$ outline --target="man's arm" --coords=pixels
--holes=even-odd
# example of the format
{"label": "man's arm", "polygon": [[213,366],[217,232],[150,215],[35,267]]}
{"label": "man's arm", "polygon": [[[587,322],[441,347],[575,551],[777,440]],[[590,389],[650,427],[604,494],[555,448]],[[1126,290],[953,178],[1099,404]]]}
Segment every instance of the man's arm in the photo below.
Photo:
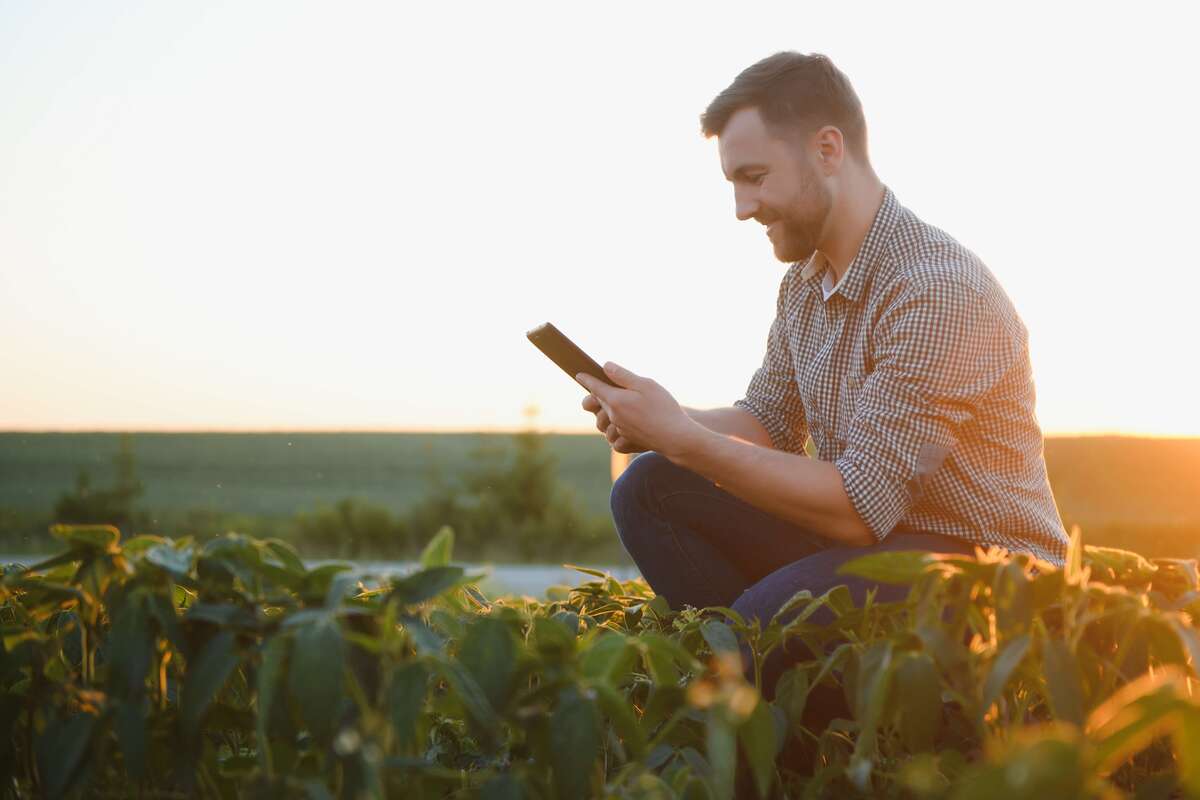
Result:
{"label": "man's arm", "polygon": [[877,540],[851,503],[840,472],[832,463],[773,449],[762,446],[711,430],[702,430],[683,449],[672,455],[672,461],[713,481],[723,489],[754,506],[840,543],[855,546],[873,545]]}
{"label": "man's arm", "polygon": [[684,412],[694,420],[713,432],[737,438],[767,448],[773,447],[770,435],[754,415],[741,408],[731,407],[701,410],[683,407]]}

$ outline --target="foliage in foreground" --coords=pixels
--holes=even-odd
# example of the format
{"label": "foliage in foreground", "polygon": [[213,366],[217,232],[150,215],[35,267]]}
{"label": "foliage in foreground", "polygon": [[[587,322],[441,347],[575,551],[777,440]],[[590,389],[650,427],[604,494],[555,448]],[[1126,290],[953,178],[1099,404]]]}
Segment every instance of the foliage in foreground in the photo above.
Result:
{"label": "foliage in foreground", "polygon": [[[13,795],[76,796],[622,798],[727,798],[732,796],[982,798],[1200,795],[1200,709],[1191,697],[1200,644],[1191,620],[1200,608],[1200,583],[1194,561],[1148,560],[1129,552],[1073,546],[1065,570],[993,551],[974,558],[898,553],[869,555],[850,565],[855,574],[913,584],[908,602],[854,608],[842,586],[817,599],[800,592],[769,625],[748,624],[730,609],[672,611],[640,581],[623,582],[583,569],[593,580],[552,590],[549,600],[483,597],[449,556],[453,538],[447,528],[427,545],[420,570],[402,577],[369,576],[337,564],[308,569],[286,544],[230,535],[202,545],[141,536],[121,545],[115,527],[57,527],[68,551],[30,570],[9,566],[0,580],[1,791]],[[756,687],[764,657],[787,639],[818,654],[786,671],[769,703]],[[830,690],[846,698],[846,715],[812,728],[811,699]],[[823,607],[837,615],[830,626],[811,623]],[[739,636],[749,652],[744,674]]]}

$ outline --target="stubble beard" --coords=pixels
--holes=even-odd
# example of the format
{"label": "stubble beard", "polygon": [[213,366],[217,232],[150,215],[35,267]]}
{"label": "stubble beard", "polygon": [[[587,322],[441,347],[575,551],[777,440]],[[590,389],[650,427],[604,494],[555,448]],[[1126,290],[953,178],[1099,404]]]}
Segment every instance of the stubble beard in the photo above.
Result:
{"label": "stubble beard", "polygon": [[814,177],[807,182],[801,207],[791,209],[782,215],[778,243],[775,248],[776,257],[781,261],[787,263],[806,261],[812,256],[823,233],[832,205],[832,201],[828,189]]}

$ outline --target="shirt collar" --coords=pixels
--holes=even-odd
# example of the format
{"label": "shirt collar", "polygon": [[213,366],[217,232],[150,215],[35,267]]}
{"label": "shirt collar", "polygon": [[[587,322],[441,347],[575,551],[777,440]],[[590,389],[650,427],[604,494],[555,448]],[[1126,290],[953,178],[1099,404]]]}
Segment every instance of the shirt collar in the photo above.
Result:
{"label": "shirt collar", "polygon": [[[830,297],[840,294],[853,304],[861,299],[872,266],[883,255],[899,215],[900,207],[891,189],[885,186],[883,200],[872,224],[858,252]],[[800,273],[800,281],[809,282],[821,276],[829,267],[826,255],[818,250],[812,254]],[[814,289],[820,288],[814,284]]]}

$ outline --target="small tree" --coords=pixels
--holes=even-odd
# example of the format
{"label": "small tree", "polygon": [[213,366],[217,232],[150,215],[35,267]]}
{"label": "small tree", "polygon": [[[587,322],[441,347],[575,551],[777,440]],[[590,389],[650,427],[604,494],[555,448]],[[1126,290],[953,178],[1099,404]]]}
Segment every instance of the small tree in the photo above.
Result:
{"label": "small tree", "polygon": [[133,519],[135,500],[144,493],[144,485],[136,478],[136,465],[131,434],[121,433],[118,452],[114,457],[116,476],[115,484],[107,490],[93,490],[90,473],[82,467],[78,472],[74,491],[61,495],[55,506],[54,521],[58,523],[93,524],[108,524],[125,528]]}

